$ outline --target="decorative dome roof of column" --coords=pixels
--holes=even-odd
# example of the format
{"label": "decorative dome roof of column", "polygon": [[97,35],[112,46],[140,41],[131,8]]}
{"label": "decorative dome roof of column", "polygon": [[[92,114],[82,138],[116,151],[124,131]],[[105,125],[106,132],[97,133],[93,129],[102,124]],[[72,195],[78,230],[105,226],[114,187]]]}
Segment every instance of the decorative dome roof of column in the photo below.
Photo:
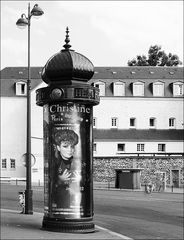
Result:
{"label": "decorative dome roof of column", "polygon": [[74,50],[69,49],[71,48],[69,36],[69,31],[67,26],[66,31],[66,35],[65,44],[63,45],[64,49],[52,56],[47,62],[42,71],[42,77],[43,81],[49,84],[53,83],[72,82],[72,80],[81,81],[86,82],[91,79],[94,73],[94,67],[91,61],[83,55],[74,51]]}

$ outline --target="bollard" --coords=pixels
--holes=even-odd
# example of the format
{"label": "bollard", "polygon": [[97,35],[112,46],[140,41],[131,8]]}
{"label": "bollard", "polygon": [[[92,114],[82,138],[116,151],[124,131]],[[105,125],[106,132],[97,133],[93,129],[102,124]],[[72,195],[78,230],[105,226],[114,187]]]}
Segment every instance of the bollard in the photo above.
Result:
{"label": "bollard", "polygon": [[19,204],[21,208],[21,212],[19,213],[25,213],[25,191],[20,191],[18,192],[19,196],[18,195],[19,199]]}
{"label": "bollard", "polygon": [[44,214],[42,228],[53,231],[80,233],[94,232],[95,228],[93,221],[93,189],[92,162],[93,140],[92,138],[93,106],[99,104],[99,89],[92,86],[87,83],[92,77],[94,73],[94,69],[93,65],[87,58],[73,50],[70,50],[68,29],[67,27],[64,49],[49,59],[42,71],[42,80],[48,84],[48,87],[37,89],[36,96],[37,105],[43,106],[44,158]]}

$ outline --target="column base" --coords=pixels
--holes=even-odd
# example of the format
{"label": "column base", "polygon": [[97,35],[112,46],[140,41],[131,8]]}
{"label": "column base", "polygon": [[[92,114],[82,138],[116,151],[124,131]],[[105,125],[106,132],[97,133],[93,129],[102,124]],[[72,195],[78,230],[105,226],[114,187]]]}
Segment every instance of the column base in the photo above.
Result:
{"label": "column base", "polygon": [[84,219],[72,219],[67,220],[65,219],[55,218],[43,217],[42,226],[42,228],[46,230],[58,232],[75,233],[91,233],[95,231],[95,226],[92,220],[92,218],[90,222],[90,218]]}

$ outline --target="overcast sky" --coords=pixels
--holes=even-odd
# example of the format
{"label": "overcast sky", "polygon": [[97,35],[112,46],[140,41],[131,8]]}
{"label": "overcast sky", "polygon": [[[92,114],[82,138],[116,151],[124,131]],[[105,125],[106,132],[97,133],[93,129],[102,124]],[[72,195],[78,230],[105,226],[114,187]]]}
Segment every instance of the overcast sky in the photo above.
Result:
{"label": "overcast sky", "polygon": [[[139,54],[147,54],[149,47],[156,44],[161,45],[163,50],[167,53],[177,54],[183,63],[183,1],[30,1],[31,10],[36,2],[42,9],[45,14],[38,19],[31,17],[31,66],[39,66],[43,67],[49,58],[63,48],[65,37],[65,31],[67,26],[69,27],[70,42],[72,49],[84,55],[92,61],[95,66],[127,66],[127,62]],[[16,27],[16,22],[23,12],[27,15],[28,1],[1,1],[1,68],[15,66],[27,66],[27,29],[21,30]]]}

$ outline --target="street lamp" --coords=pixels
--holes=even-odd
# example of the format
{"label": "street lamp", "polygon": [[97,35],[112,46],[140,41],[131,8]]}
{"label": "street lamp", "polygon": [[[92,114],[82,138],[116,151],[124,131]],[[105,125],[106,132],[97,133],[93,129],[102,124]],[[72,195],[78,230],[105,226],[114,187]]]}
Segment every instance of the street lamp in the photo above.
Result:
{"label": "street lamp", "polygon": [[25,200],[25,214],[33,214],[33,203],[32,198],[31,179],[31,83],[30,64],[30,28],[31,18],[32,16],[37,17],[38,17],[44,14],[44,13],[40,7],[36,3],[34,6],[32,10],[30,12],[30,3],[28,3],[28,14],[27,18],[26,15],[22,13],[21,17],[16,23],[17,26],[22,29],[28,26],[28,70],[27,89],[27,128],[26,155],[26,181]]}

